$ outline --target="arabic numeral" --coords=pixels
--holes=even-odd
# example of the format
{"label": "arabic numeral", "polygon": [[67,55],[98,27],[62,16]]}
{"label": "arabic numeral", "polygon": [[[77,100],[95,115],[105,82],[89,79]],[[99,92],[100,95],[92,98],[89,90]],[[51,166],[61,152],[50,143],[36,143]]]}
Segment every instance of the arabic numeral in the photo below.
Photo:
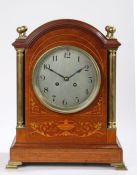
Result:
{"label": "arabic numeral", "polygon": [[78,103],[79,103],[79,98],[77,97],[75,97],[75,102]]}
{"label": "arabic numeral", "polygon": [[53,56],[53,62],[57,62],[57,56]]}
{"label": "arabic numeral", "polygon": [[67,100],[64,99],[62,102],[63,105],[67,105]]}
{"label": "arabic numeral", "polygon": [[92,83],[92,77],[88,77],[91,83]]}
{"label": "arabic numeral", "polygon": [[85,67],[85,71],[89,71],[89,65],[86,65]]}
{"label": "arabic numeral", "polygon": [[80,56],[78,56],[78,62],[80,62]]}
{"label": "arabic numeral", "polygon": [[53,102],[54,102],[56,97],[56,95],[52,95],[53,100],[52,98]]}
{"label": "arabic numeral", "polygon": [[70,58],[71,54],[71,53],[67,47],[65,54],[64,52],[64,58]]}
{"label": "arabic numeral", "polygon": [[47,93],[48,91],[48,87],[45,87],[44,89],[44,93]]}
{"label": "arabic numeral", "polygon": [[45,80],[45,76],[44,75],[40,75],[40,79],[43,80]]}
{"label": "arabic numeral", "polygon": [[44,64],[44,69],[50,69],[50,65],[48,64]]}
{"label": "arabic numeral", "polygon": [[87,95],[89,94],[89,90],[87,88],[85,91]]}

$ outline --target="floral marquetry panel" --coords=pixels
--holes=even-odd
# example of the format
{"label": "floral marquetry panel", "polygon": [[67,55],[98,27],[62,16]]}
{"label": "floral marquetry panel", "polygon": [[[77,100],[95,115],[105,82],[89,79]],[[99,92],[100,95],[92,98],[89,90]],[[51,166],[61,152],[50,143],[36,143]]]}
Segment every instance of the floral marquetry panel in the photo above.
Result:
{"label": "floral marquetry panel", "polygon": [[[54,143],[52,142],[61,143],[71,143],[73,140],[73,143],[92,143],[100,143],[100,139],[102,142],[103,143],[105,143],[104,137],[106,133],[105,132],[103,128],[104,128],[104,125],[102,121],[97,121],[97,120],[93,122],[93,120],[81,120],[73,119],[68,117],[57,120],[56,119],[51,117],[51,119],[46,120],[40,120],[39,122],[33,121],[30,123],[28,136],[28,141],[30,142],[34,142],[35,140],[36,139],[43,142],[48,143]],[[30,137],[31,139],[31,140],[29,139]]]}
{"label": "floral marquetry panel", "polygon": [[31,134],[35,137],[37,134],[42,136],[46,138],[53,137],[65,137],[72,136],[77,138],[81,137],[88,137],[94,135],[103,135],[103,132],[101,131],[102,127],[102,123],[101,122],[93,123],[91,121],[81,122],[80,121],[76,122],[72,120],[64,119],[64,120],[56,122],[54,120],[52,121],[47,121],[40,123],[36,122],[32,122],[30,125],[30,126],[32,129],[33,130]]}

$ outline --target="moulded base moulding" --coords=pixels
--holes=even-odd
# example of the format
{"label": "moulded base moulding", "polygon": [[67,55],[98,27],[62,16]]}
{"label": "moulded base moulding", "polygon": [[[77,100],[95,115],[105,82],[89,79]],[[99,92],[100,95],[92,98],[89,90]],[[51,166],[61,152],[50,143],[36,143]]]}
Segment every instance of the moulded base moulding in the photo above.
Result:
{"label": "moulded base moulding", "polygon": [[94,163],[109,164],[119,170],[126,170],[126,168],[123,162],[123,156],[122,149],[118,142],[116,145],[112,145],[100,146],[102,145],[91,146],[91,148],[72,148],[66,147],[68,148],[52,147],[42,146],[42,148],[40,144],[21,144],[13,143],[10,150],[10,160],[7,165],[6,167],[9,168],[16,168],[24,163]]}

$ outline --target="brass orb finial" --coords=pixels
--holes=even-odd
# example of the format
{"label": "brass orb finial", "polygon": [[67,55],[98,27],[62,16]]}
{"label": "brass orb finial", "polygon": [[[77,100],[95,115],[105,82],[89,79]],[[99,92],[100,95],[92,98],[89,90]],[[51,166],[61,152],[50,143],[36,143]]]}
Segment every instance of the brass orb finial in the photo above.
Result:
{"label": "brass orb finial", "polygon": [[112,26],[106,26],[105,29],[107,32],[106,38],[107,37],[109,39],[114,39],[114,33],[116,32],[116,28],[115,28]]}
{"label": "brass orb finial", "polygon": [[26,31],[29,29],[25,26],[20,26],[22,27],[17,27],[17,31],[19,34],[18,40],[19,39],[24,39],[28,36],[26,36]]}

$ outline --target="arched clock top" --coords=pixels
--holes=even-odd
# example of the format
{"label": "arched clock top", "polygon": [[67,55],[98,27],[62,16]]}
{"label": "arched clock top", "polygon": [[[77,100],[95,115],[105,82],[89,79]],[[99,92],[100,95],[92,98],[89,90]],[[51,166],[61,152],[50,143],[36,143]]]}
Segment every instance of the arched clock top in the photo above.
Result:
{"label": "arched clock top", "polygon": [[106,29],[107,34],[106,36],[104,35],[98,30],[94,27],[84,22],[78,21],[79,20],[66,19],[63,19],[59,20],[55,20],[44,24],[39,27],[26,37],[27,26],[18,27],[17,30],[18,34],[19,32],[19,36],[13,44],[14,47],[17,48],[28,48],[32,46],[37,40],[45,34],[57,29],[66,29],[68,28],[80,30],[85,32],[86,33],[90,34],[95,37],[98,41],[100,43],[106,48],[109,49],[116,49],[121,45],[114,37],[115,28],[111,26],[106,26],[105,31]]}

